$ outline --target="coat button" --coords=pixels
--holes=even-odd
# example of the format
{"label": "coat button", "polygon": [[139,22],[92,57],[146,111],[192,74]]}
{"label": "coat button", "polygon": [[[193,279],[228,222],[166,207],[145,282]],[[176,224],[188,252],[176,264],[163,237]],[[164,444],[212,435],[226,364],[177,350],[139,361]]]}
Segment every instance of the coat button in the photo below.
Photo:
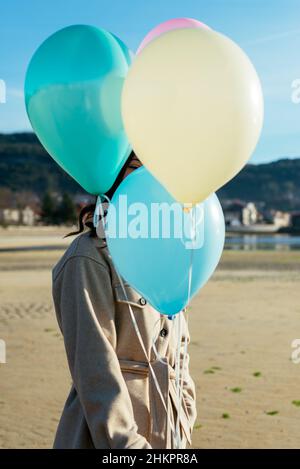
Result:
{"label": "coat button", "polygon": [[145,306],[147,303],[146,299],[142,297],[139,299],[139,302],[141,306]]}
{"label": "coat button", "polygon": [[168,333],[167,329],[163,328],[160,332],[160,336],[162,337],[166,337]]}

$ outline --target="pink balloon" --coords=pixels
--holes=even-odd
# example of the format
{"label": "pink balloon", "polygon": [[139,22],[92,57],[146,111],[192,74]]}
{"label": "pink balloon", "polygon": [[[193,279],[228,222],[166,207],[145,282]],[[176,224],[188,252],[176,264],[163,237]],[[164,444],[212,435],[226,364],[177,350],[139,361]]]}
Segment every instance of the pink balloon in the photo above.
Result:
{"label": "pink balloon", "polygon": [[200,28],[211,29],[207,25],[197,20],[190,18],[176,18],[169,20],[158,25],[149,32],[145,37],[141,43],[136,53],[137,54],[150,42],[155,38],[166,32],[174,29],[185,28]]}

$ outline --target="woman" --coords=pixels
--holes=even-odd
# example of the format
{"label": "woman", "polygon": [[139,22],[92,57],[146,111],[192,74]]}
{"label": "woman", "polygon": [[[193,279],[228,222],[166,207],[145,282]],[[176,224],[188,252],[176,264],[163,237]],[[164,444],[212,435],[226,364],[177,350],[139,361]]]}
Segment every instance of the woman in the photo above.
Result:
{"label": "woman", "polygon": [[[82,209],[78,234],[84,230],[84,225],[90,228],[90,232],[83,233],[74,240],[53,270],[53,296],[58,323],[63,334],[68,361],[73,383],[62,414],[55,438],[54,448],[150,449],[175,447],[175,429],[177,420],[176,378],[175,368],[177,337],[173,320],[161,315],[127,284],[122,285],[110,257],[105,240],[98,238],[92,222],[95,205]],[[189,375],[188,364],[189,356],[183,361],[185,337],[189,340],[187,328],[182,314],[184,324],[181,340],[180,361],[185,363],[181,409],[179,413],[180,433],[183,448],[189,441],[196,416],[194,383]],[[124,177],[142,164],[132,152],[112,188],[107,194],[109,199]],[[139,328],[145,349],[141,345],[130,314],[130,307]],[[159,324],[159,332],[153,348],[153,336]]]}

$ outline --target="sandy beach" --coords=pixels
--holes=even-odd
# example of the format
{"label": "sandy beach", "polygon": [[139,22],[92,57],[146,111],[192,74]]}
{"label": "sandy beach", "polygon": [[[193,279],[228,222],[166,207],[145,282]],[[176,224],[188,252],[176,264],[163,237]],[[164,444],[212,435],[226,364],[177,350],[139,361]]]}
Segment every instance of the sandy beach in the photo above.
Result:
{"label": "sandy beach", "polygon": [[[225,251],[220,264],[214,276],[193,301],[189,311],[189,320],[191,335],[191,373],[196,382],[198,415],[193,437],[193,448],[300,448],[300,366],[291,361],[291,342],[300,336],[300,251],[284,251]],[[63,341],[56,322],[51,299],[51,267],[63,253],[62,246],[70,241],[60,239],[68,230],[57,230],[36,232],[0,232],[0,248],[35,245],[46,246],[52,244],[52,251],[43,250],[12,252],[0,252],[0,339],[5,340],[7,349],[7,364],[0,364],[0,448],[51,448],[58,420],[71,382],[65,357]]]}

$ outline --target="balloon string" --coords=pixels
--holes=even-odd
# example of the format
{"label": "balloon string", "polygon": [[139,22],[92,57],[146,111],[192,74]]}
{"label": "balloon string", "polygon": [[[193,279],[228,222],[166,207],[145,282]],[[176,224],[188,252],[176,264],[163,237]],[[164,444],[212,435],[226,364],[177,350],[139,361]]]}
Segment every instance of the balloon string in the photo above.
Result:
{"label": "balloon string", "polygon": [[98,195],[97,197],[95,210],[94,211],[93,220],[93,224],[96,229],[99,223],[100,217],[100,211],[102,211],[102,209],[101,196]]}
{"label": "balloon string", "polygon": [[102,194],[97,196],[96,204],[93,217],[93,225],[97,230],[97,228],[101,219],[102,222],[103,232],[105,235],[105,218],[106,214],[104,210],[103,209],[102,203],[102,199],[106,200],[109,205],[110,201],[109,197],[104,194]]}
{"label": "balloon string", "polygon": [[[129,302],[128,296],[125,288],[124,283],[122,278],[117,270],[115,265],[115,269],[128,306],[132,322],[148,365],[154,382],[160,398],[167,416],[171,431],[175,439],[175,434],[173,422],[171,421],[170,417],[161,388],[154,371],[148,356],[142,337],[131,306]],[[94,217],[93,222],[95,227],[97,227],[100,220],[100,218],[103,224],[103,228],[105,231],[104,220],[104,215],[100,196],[98,196],[95,209],[96,215],[96,217],[94,212]],[[102,196],[109,202],[110,202],[109,198],[105,195]],[[161,360],[159,360],[165,365],[167,363]],[[98,216],[100,212],[102,216]]]}
{"label": "balloon string", "polygon": [[181,446],[180,425],[180,407],[181,405],[179,389],[180,389],[180,365],[181,343],[181,335],[182,337],[181,328],[181,313],[179,313],[176,318],[177,332],[178,344],[177,342],[176,357],[175,365],[176,373],[176,387],[177,405],[176,428],[176,446],[178,450]]}
{"label": "balloon string", "polygon": [[[169,413],[158,381],[150,361],[143,341],[140,331],[133,312],[131,305],[130,305],[126,290],[122,278],[116,270],[123,292],[125,297],[128,305],[133,325],[141,346],[148,364],[151,373],[157,390],[165,411],[168,419],[171,430],[174,436],[174,427],[169,415]],[[166,366],[166,361],[162,363]]]}
{"label": "balloon string", "polygon": [[[179,450],[182,446],[182,442],[179,435],[179,426],[181,410],[182,407],[183,389],[184,380],[186,368],[187,353],[188,341],[188,313],[186,316],[186,327],[182,360],[181,364],[181,381],[179,386],[179,379],[176,383],[176,388],[178,400],[177,418],[176,427],[178,431],[177,436],[177,446]],[[192,282],[193,266],[194,249],[195,233],[195,212],[193,209],[190,211],[191,221],[191,230],[192,245],[190,255],[190,262],[188,278],[188,285],[187,306],[190,302]],[[181,340],[181,327],[180,329],[180,334],[178,339],[177,350],[177,358],[178,368],[180,368],[180,362]],[[180,375],[180,371],[179,369],[178,376]],[[184,309],[187,311],[187,308]],[[181,324],[181,317],[180,322]]]}

